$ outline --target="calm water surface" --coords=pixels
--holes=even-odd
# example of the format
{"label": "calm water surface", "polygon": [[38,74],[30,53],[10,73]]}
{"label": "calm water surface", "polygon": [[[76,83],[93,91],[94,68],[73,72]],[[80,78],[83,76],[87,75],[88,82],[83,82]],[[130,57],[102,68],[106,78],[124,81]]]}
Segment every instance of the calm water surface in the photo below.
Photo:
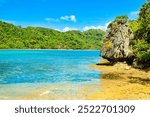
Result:
{"label": "calm water surface", "polygon": [[94,51],[72,50],[0,50],[0,96],[4,95],[4,89],[10,91],[8,94],[12,95],[10,90],[8,89],[15,90],[17,86],[17,88],[22,87],[37,87],[37,83],[40,87],[42,83],[43,84],[68,83],[78,84],[83,83],[99,82],[100,75],[99,71],[92,69],[89,67],[91,64],[95,64],[99,62],[100,58],[99,56],[100,52],[98,51]]}

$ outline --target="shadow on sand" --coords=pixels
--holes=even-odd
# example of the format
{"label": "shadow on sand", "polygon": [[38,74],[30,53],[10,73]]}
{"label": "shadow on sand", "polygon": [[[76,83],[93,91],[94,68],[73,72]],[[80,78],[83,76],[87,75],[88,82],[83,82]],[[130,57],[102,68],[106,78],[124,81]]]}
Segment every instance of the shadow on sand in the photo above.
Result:
{"label": "shadow on sand", "polygon": [[128,77],[130,78],[129,82],[132,83],[137,83],[143,85],[149,85],[150,83],[150,79],[148,78],[143,78],[145,79],[138,77]]}

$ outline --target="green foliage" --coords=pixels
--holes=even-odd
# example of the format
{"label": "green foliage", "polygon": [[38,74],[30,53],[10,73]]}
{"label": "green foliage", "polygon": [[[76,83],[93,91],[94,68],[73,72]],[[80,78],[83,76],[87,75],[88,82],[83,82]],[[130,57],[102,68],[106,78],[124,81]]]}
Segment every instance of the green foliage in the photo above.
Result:
{"label": "green foliage", "polygon": [[134,40],[134,44],[133,48],[135,55],[136,53],[137,59],[138,61],[144,63],[145,62],[149,62],[150,60],[150,44],[149,44],[144,40]]}
{"label": "green foliage", "polygon": [[137,32],[138,28],[139,30],[140,24],[138,20],[130,20],[129,23],[130,27],[133,32],[133,33]]}
{"label": "green foliage", "polygon": [[128,21],[128,16],[126,15],[121,15],[123,16],[118,16],[115,18],[115,22],[120,21],[118,20],[122,20],[126,22]]}
{"label": "green foliage", "polygon": [[146,40],[149,44],[150,42],[150,1],[148,1],[148,2],[144,4],[140,10],[139,17],[138,22],[139,20],[140,26],[136,33],[136,39],[141,39]]}
{"label": "green foliage", "polygon": [[[122,24],[122,22],[126,23],[128,20],[128,16],[127,15],[123,15],[121,16],[117,16],[114,21],[111,22],[108,26],[108,28],[112,27],[112,25],[113,23],[115,27],[115,24],[118,25],[116,24],[121,22]],[[115,28],[114,26],[113,28]]]}
{"label": "green foliage", "polygon": [[[150,64],[150,0],[149,0],[141,7],[138,20],[131,20],[130,19],[129,24],[134,34],[134,39],[132,41],[133,43],[132,48],[136,56],[137,61],[141,63],[148,64]],[[122,22],[127,22],[128,20],[128,16],[119,16],[108,26],[111,27],[113,22],[115,24]],[[113,25],[114,27],[112,28],[115,28],[115,25]]]}
{"label": "green foliage", "polygon": [[60,32],[52,29],[39,27],[32,27],[22,28],[18,26],[15,26],[11,24],[0,21],[0,49],[98,49],[100,48],[100,44],[104,35],[104,31],[100,30],[89,30],[84,32],[76,31]]}
{"label": "green foliage", "polygon": [[[104,38],[105,32],[99,29],[95,30],[96,29],[91,29],[82,33],[85,35],[86,41],[86,42],[88,45],[89,48],[94,49],[96,47],[96,49],[100,49],[102,45],[102,39]],[[91,44],[89,44],[87,43],[91,42]],[[93,40],[95,41],[92,41]],[[94,46],[95,44],[95,47]]]}
{"label": "green foliage", "polygon": [[[150,50],[146,51],[141,51],[137,53],[137,58],[138,56],[139,61],[143,63],[150,61],[149,56],[150,58]],[[149,63],[147,63],[147,64],[148,64]]]}
{"label": "green foliage", "polygon": [[146,41],[142,40],[135,40],[134,43],[135,43],[133,47],[135,51],[138,51],[136,52],[141,51],[148,51],[146,50],[150,49],[150,46]]}
{"label": "green foliage", "polygon": [[134,21],[130,23],[133,30],[135,34],[135,35],[134,39],[135,37],[133,48],[137,56],[138,61],[144,63],[150,64],[150,1],[149,1],[143,5],[140,11],[138,20],[136,21]]}

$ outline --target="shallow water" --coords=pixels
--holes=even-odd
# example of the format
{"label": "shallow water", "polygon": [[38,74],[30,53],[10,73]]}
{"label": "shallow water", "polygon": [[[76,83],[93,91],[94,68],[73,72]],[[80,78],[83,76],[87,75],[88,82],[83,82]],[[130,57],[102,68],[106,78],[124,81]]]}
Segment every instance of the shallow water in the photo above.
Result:
{"label": "shallow water", "polygon": [[[73,50],[1,50],[0,53],[0,99],[23,99],[24,96],[30,95],[37,91],[41,94],[38,95],[49,95],[65,93],[65,94],[70,93],[75,93],[75,95],[79,87],[92,83],[98,83],[99,81],[100,73],[97,71],[88,67],[92,64],[98,63],[100,59],[99,55],[99,51],[93,51]],[[52,92],[51,90],[55,90],[56,88],[57,90]],[[94,87],[93,90],[95,90]]]}

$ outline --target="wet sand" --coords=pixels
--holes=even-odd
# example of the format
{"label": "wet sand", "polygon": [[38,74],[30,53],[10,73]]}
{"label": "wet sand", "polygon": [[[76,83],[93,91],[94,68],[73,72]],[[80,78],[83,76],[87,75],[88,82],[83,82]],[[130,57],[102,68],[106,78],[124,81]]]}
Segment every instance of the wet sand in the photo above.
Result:
{"label": "wet sand", "polygon": [[150,100],[150,71],[148,70],[141,70],[129,67],[128,65],[121,63],[119,63],[113,66],[110,66],[106,61],[102,61],[100,65],[94,65],[90,66],[94,69],[98,69],[102,76],[97,82],[81,83],[69,83],[39,84],[22,84],[5,86],[5,85],[0,86],[0,99],[5,100]]}
{"label": "wet sand", "polygon": [[12,85],[6,86],[8,85],[1,86],[0,93],[0,99],[3,100],[85,100],[88,95],[93,93],[94,92],[98,92],[100,88],[99,82],[92,83],[88,82],[90,83],[62,83],[38,84],[33,84],[35,85],[29,84],[18,84]]}
{"label": "wet sand", "polygon": [[98,65],[92,65],[91,67],[96,69],[102,72],[101,85],[100,83],[101,89],[101,90],[92,94],[87,96],[86,99],[93,100],[149,100],[150,98],[150,70],[141,70],[130,67],[127,64],[123,63],[119,63],[113,66],[110,66],[107,61],[104,60],[100,62],[102,63]]}

